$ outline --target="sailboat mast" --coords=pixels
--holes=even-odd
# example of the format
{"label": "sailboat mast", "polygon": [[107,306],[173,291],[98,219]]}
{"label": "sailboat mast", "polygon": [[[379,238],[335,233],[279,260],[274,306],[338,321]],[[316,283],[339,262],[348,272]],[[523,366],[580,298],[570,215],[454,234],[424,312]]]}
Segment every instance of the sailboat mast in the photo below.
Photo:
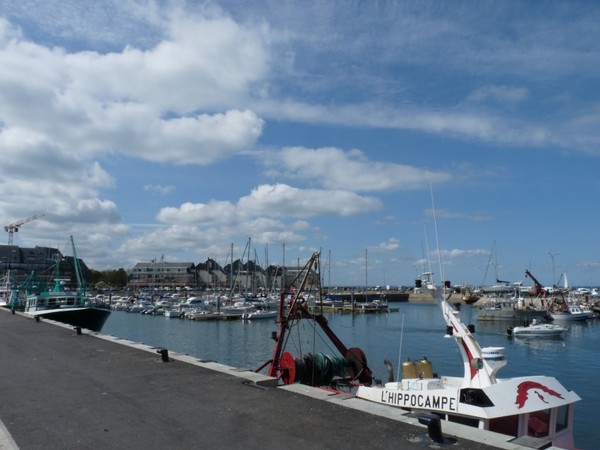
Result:
{"label": "sailboat mast", "polygon": [[367,290],[368,286],[368,249],[365,249],[365,287]]}
{"label": "sailboat mast", "polygon": [[282,253],[283,251],[282,257],[283,261],[282,262],[282,272],[281,285],[282,289],[286,288],[285,279],[286,281],[286,275],[285,256],[285,243],[283,243],[282,246]]}

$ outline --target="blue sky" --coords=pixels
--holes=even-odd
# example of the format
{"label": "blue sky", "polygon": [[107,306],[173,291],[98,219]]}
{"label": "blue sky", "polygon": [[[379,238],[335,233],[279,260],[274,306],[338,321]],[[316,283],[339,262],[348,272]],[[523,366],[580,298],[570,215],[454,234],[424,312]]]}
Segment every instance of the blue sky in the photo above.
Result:
{"label": "blue sky", "polygon": [[545,285],[565,272],[571,285],[600,285],[598,246],[600,125],[600,5],[595,2],[349,1],[186,1],[102,0],[91,3],[74,0],[0,0],[0,218],[5,225],[38,213],[46,216],[26,224],[14,237],[16,245],[66,247],[71,233],[85,262],[94,269],[129,268],[137,262],[153,260],[203,262],[210,257],[225,265],[231,244],[238,259],[250,237],[258,264],[303,263],[314,250],[322,250],[327,282],[338,285],[407,285],[430,264],[439,277],[432,212],[433,193],[445,278],[456,284],[492,284],[497,273],[502,280],[523,281],[526,267]]}

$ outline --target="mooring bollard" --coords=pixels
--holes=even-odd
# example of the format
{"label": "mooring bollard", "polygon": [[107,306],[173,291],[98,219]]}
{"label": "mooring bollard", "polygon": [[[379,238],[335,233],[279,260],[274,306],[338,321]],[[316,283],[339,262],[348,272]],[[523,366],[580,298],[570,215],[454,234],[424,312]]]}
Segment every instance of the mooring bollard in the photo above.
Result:
{"label": "mooring bollard", "polygon": [[168,362],[170,361],[167,349],[159,349],[158,348],[157,353],[161,355],[163,363],[164,362]]}
{"label": "mooring bollard", "polygon": [[418,420],[421,424],[427,425],[429,437],[435,442],[440,444],[444,444],[444,439],[441,428],[441,422],[440,418],[436,415],[431,413],[424,413],[419,415]]}

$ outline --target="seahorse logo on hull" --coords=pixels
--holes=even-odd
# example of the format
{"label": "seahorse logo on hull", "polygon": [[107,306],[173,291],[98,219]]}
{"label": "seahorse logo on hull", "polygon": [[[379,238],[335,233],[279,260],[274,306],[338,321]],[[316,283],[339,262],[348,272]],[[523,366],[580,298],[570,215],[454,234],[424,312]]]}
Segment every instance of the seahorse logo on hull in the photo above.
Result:
{"label": "seahorse logo on hull", "polygon": [[528,399],[529,390],[533,390],[536,394],[543,402],[548,403],[540,391],[545,393],[559,398],[564,400],[564,397],[559,393],[537,382],[530,381],[526,381],[519,384],[517,390],[517,394],[515,404],[517,404],[519,409],[523,407]]}

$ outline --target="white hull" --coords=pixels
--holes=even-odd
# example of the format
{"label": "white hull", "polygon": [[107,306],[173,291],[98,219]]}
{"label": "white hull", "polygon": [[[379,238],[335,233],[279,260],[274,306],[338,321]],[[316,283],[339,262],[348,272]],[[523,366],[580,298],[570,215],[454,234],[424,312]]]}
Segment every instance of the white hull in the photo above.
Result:
{"label": "white hull", "polygon": [[531,376],[506,379],[484,389],[467,389],[462,386],[463,378],[453,377],[446,377],[426,379],[407,379],[397,382],[389,382],[382,386],[359,386],[357,393],[357,397],[392,406],[409,409],[418,409],[473,418],[486,421],[503,417],[534,412],[543,409],[565,405],[580,400],[576,393],[566,390],[554,377],[538,376]]}
{"label": "white hull", "polygon": [[245,320],[253,320],[272,319],[276,319],[278,316],[278,311],[267,311],[260,310],[252,312],[247,312],[242,315],[242,319]]}
{"label": "white hull", "polygon": [[564,313],[552,313],[550,314],[553,320],[558,321],[581,321],[586,320],[593,317],[593,313],[588,314],[583,312],[579,313],[574,313],[566,312]]}
{"label": "white hull", "polygon": [[534,337],[553,336],[559,336],[566,332],[567,328],[559,325],[551,324],[536,324],[538,325],[522,326],[516,327],[508,329],[508,334],[515,336],[522,337],[530,336]]}
{"label": "white hull", "polygon": [[[446,420],[463,423],[477,428],[514,436],[515,445],[524,438],[540,448],[550,443],[558,448],[574,449],[573,422],[573,404],[581,399],[578,395],[562,386],[556,378],[545,376],[528,376],[502,379],[497,377],[497,372],[507,364],[503,347],[481,348],[473,336],[473,331],[461,322],[456,311],[444,300],[443,293],[438,290],[435,297],[442,310],[447,326],[447,337],[453,337],[459,348],[463,361],[464,377],[452,377],[444,376],[434,379],[431,364],[425,358],[416,364],[410,361],[403,363],[403,380],[391,381],[383,385],[359,386],[355,396],[374,402],[415,412],[426,411],[436,413]],[[525,328],[550,329],[541,324],[530,327],[517,327],[514,329]]]}

